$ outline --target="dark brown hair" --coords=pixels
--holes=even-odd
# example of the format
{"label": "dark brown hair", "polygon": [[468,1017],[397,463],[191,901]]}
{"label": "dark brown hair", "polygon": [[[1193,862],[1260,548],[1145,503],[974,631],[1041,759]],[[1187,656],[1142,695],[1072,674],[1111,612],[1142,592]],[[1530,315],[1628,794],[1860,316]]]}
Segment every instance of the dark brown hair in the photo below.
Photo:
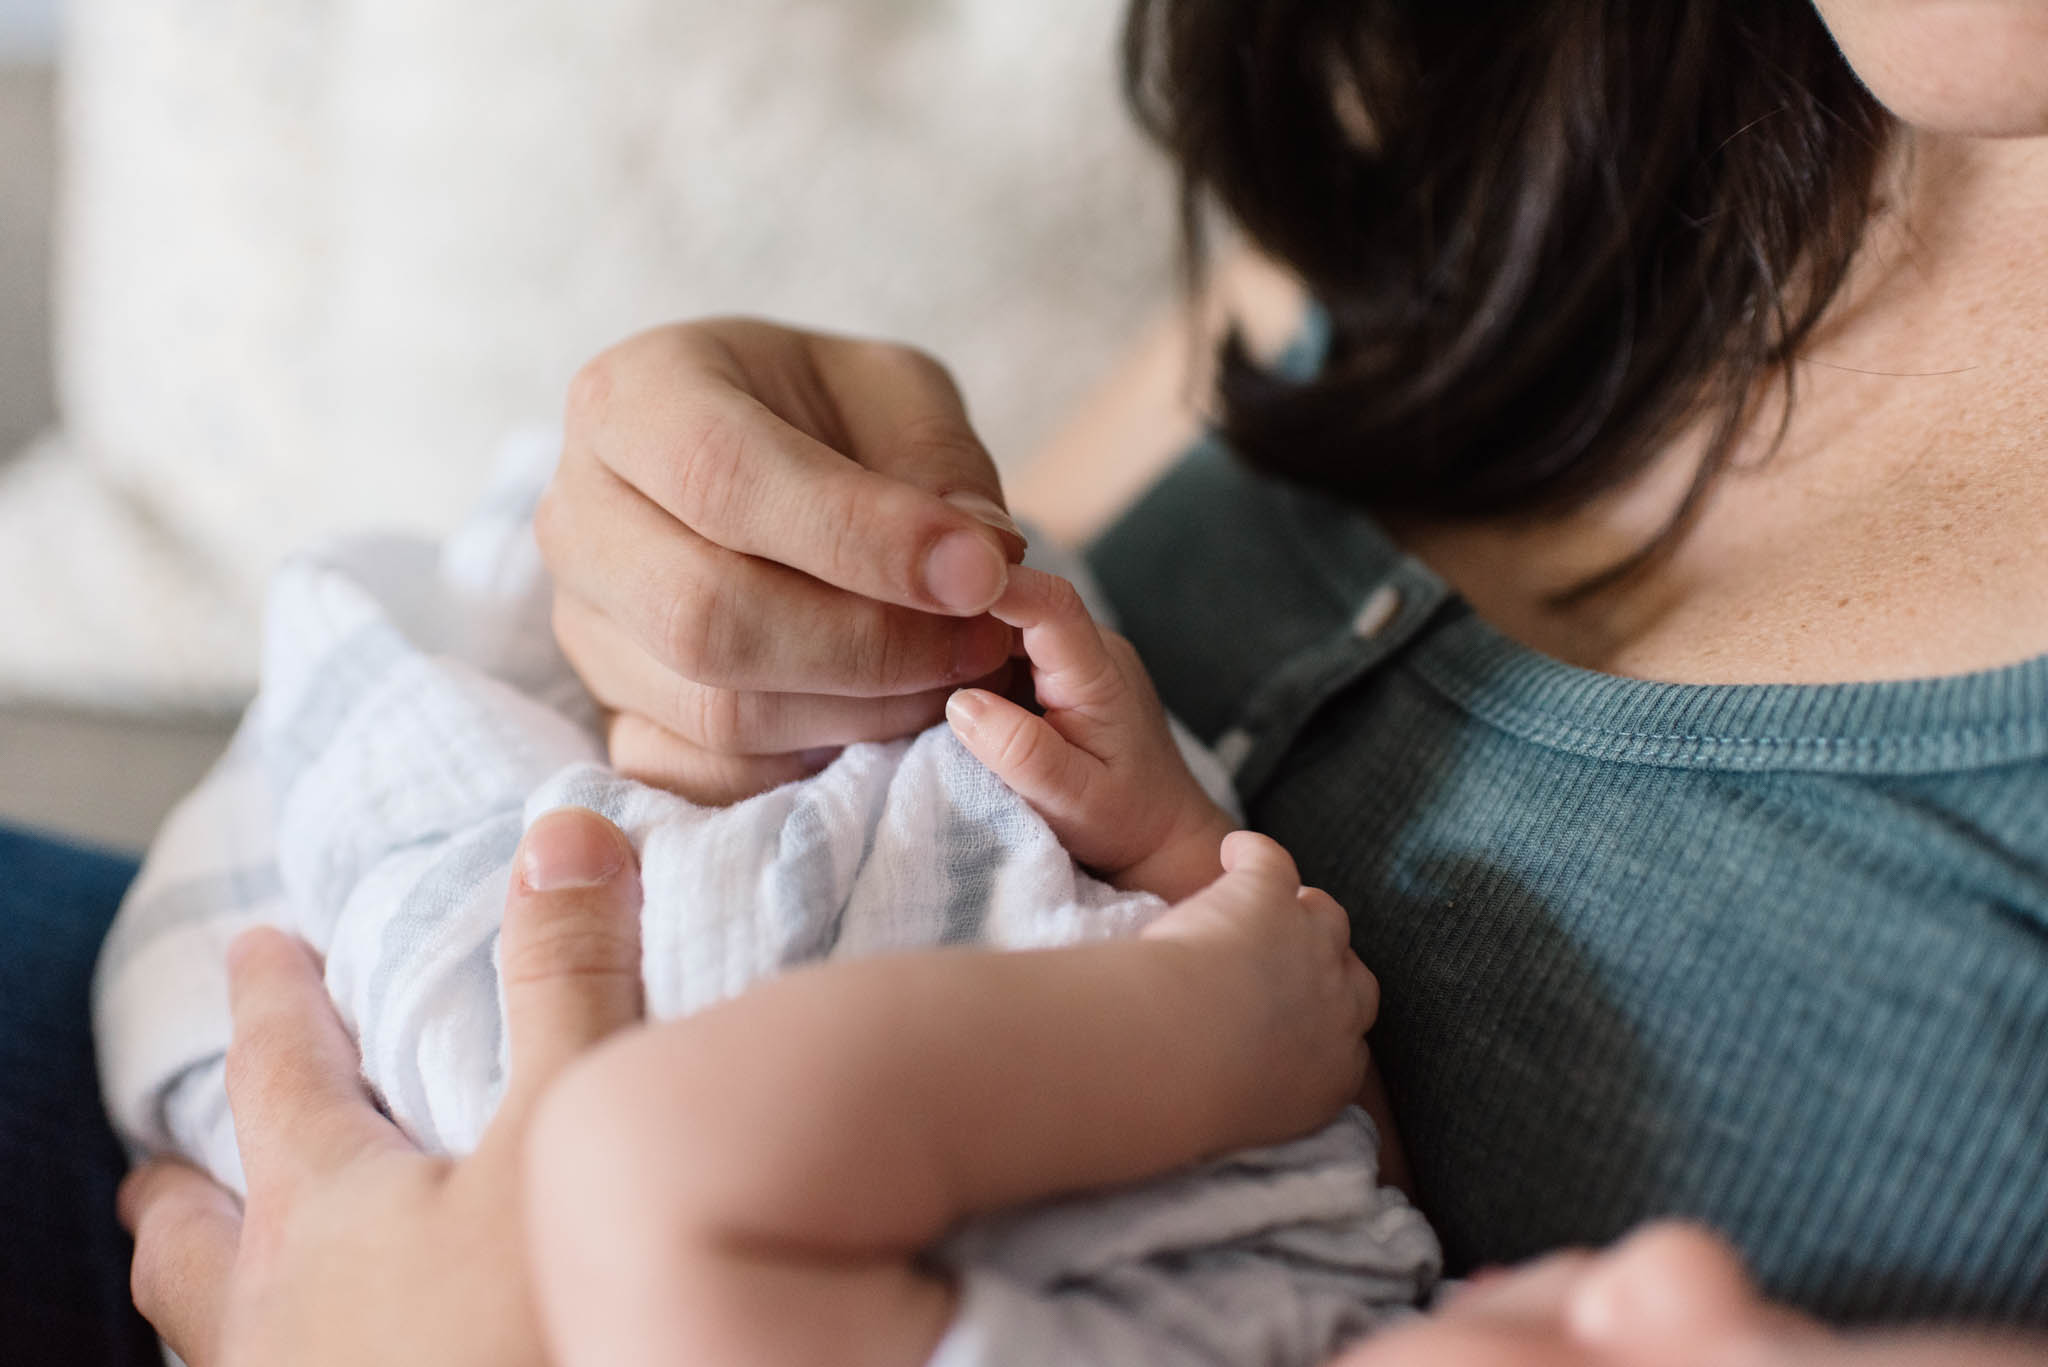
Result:
{"label": "dark brown hair", "polygon": [[1788,362],[1836,295],[1862,237],[1892,122],[1847,65],[1809,0],[1506,0],[1132,0],[1125,37],[1126,90],[1140,121],[1182,171],[1184,248],[1199,279],[1205,210],[1213,201],[1266,253],[1294,269],[1331,319],[1331,351],[1319,377],[1292,381],[1257,365],[1234,335],[1221,356],[1219,428],[1254,466],[1375,510],[1454,517],[1567,510],[1637,473],[1681,423],[1704,412],[1716,422],[1691,492],[1660,542],[1678,531],[1732,451],[1768,382],[1791,383]]}

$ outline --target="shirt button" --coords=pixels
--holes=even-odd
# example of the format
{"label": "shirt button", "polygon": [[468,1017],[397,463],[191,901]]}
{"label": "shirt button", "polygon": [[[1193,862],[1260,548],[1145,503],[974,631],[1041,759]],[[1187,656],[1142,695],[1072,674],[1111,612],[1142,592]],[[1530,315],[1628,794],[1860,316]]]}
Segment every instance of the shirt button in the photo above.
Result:
{"label": "shirt button", "polygon": [[1353,619],[1351,629],[1359,639],[1369,640],[1377,636],[1387,628],[1399,614],[1403,603],[1403,598],[1398,588],[1391,584],[1383,584],[1369,595]]}

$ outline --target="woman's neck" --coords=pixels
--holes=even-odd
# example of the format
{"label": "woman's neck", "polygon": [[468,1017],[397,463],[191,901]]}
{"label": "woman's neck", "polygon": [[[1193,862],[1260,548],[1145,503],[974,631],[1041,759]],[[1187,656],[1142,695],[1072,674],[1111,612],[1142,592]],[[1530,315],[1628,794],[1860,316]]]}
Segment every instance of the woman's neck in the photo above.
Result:
{"label": "woman's neck", "polygon": [[1679,436],[1632,484],[1565,518],[1396,527],[1396,534],[1511,636],[1579,665],[1645,677],[1722,682],[1814,682],[1943,674],[1994,666],[2048,651],[2048,233],[2048,139],[1999,141],[1913,136],[1901,137],[1882,199],[1845,291],[1793,366],[1793,414],[1780,443],[1781,393],[1762,402],[1735,460],[1674,552],[1612,590],[1561,605],[1557,597],[1653,540],[1688,486],[1706,440],[1705,421]]}

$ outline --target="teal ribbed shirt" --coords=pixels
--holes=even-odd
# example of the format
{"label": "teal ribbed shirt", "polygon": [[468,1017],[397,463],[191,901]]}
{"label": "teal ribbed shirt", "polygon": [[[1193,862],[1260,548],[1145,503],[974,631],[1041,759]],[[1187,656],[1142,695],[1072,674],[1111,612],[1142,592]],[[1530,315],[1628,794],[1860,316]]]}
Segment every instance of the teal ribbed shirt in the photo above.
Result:
{"label": "teal ribbed shirt", "polygon": [[1234,764],[1252,825],[1279,838],[1352,912],[1354,947],[1381,978],[1384,1008],[1373,1039],[1420,1189],[1455,1271],[1573,1243],[1603,1243],[1656,1214],[1699,1216],[1734,1239],[1771,1293],[1840,1321],[1967,1317],[2048,1326],[2048,656],[2005,669],[1928,681],[1816,686],[1689,686],[1626,679],[1575,669],[1507,640],[1363,516],[1251,475],[1210,443],[1192,453],[1092,549],[1090,560],[1171,708]]}

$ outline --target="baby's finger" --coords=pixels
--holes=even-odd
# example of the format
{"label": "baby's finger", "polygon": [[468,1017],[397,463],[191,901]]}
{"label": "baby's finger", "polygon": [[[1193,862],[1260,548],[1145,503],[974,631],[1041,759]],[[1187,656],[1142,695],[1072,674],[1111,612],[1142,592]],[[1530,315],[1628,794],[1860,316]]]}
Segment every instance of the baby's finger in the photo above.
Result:
{"label": "baby's finger", "polygon": [[1124,692],[1124,678],[1074,584],[1057,576],[1020,566],[1012,569],[1006,592],[989,611],[992,616],[1022,631],[1022,649],[1031,662],[1039,701],[1050,710],[1088,710],[1115,702]]}
{"label": "baby's finger", "polygon": [[1055,826],[1084,817],[1087,793],[1102,763],[1064,738],[1048,721],[1011,702],[983,689],[962,689],[954,694],[947,704],[947,718],[962,744]]}
{"label": "baby's finger", "polygon": [[1362,1037],[1376,1023],[1381,1003],[1381,991],[1377,978],[1356,955],[1347,951],[1345,957],[1345,969],[1358,1011],[1359,1032]]}
{"label": "baby's finger", "polygon": [[1301,881],[1298,870],[1290,854],[1280,845],[1268,837],[1248,830],[1238,830],[1225,837],[1221,846],[1221,861],[1226,872],[1286,884],[1290,892],[1299,889]]}
{"label": "baby's finger", "polygon": [[1320,929],[1327,935],[1335,949],[1341,953],[1348,953],[1350,944],[1350,924],[1348,915],[1332,896],[1320,888],[1303,887],[1297,895],[1298,900]]}

